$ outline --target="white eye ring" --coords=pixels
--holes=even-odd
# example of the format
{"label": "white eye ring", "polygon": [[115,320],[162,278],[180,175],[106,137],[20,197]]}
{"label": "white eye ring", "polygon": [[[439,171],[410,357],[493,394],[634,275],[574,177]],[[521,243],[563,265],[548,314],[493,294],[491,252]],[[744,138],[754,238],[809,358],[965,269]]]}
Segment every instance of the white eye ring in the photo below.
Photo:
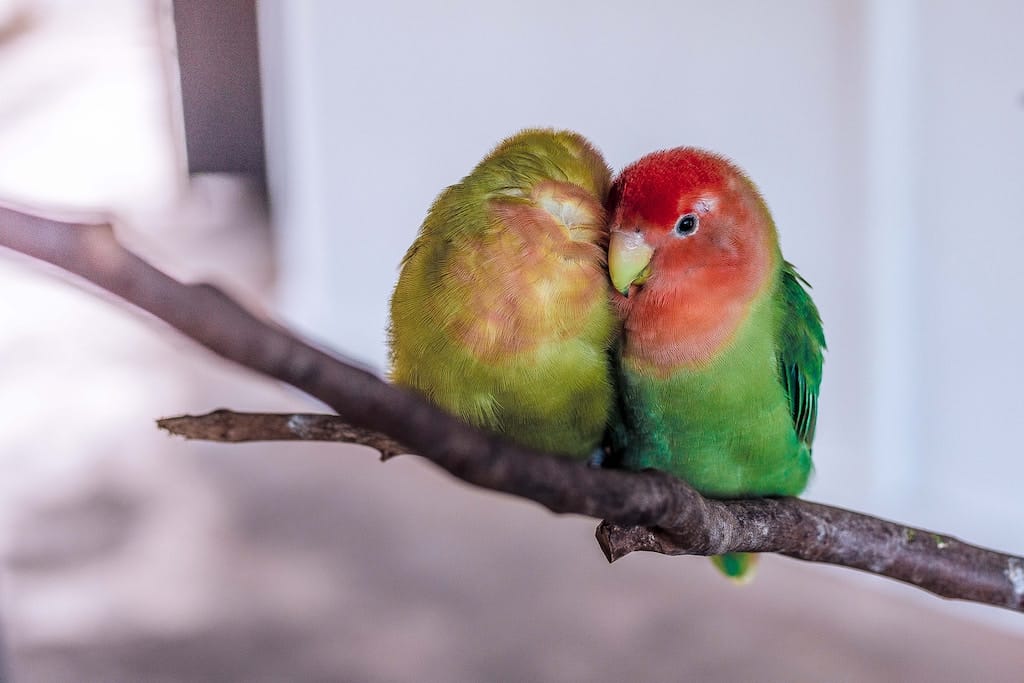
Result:
{"label": "white eye ring", "polygon": [[699,225],[699,217],[694,213],[688,213],[679,217],[674,226],[674,233],[680,237],[686,237],[692,235],[697,232]]}

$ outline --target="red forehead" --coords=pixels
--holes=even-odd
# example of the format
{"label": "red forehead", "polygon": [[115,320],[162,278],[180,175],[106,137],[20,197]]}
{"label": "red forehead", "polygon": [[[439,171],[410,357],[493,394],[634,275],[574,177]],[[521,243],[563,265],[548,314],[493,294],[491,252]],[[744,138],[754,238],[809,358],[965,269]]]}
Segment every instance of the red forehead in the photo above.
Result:
{"label": "red forehead", "polygon": [[739,175],[739,171],[726,159],[706,151],[687,147],[683,147],[651,153],[626,167],[616,180],[612,192],[612,201],[633,216],[661,224],[674,223],[678,216],[680,200],[685,198],[694,199],[703,194],[724,194],[731,179]]}

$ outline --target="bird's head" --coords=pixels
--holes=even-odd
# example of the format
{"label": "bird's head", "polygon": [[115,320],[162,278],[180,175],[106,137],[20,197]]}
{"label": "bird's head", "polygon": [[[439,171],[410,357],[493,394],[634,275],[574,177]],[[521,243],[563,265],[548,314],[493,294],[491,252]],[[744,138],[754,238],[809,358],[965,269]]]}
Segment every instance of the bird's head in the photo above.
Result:
{"label": "bird's head", "polygon": [[681,287],[694,278],[718,280],[746,270],[765,255],[766,250],[777,249],[775,231],[768,210],[753,184],[737,167],[723,157],[696,148],[676,148],[650,154],[625,168],[613,184],[609,200],[611,231],[608,258],[609,273],[615,290],[623,297],[642,294],[644,289],[663,292]]}

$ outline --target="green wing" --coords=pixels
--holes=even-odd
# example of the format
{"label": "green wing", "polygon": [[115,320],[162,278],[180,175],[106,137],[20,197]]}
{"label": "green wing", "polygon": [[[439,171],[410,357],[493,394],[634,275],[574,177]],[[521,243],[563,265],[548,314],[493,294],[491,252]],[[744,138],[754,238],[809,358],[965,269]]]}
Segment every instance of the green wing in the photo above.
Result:
{"label": "green wing", "polygon": [[787,262],[783,266],[781,290],[783,305],[778,362],[781,380],[789,398],[790,410],[798,438],[810,449],[815,433],[819,391],[822,373],[823,355],[826,344],[818,310],[804,286],[811,287],[796,271],[793,265]]}

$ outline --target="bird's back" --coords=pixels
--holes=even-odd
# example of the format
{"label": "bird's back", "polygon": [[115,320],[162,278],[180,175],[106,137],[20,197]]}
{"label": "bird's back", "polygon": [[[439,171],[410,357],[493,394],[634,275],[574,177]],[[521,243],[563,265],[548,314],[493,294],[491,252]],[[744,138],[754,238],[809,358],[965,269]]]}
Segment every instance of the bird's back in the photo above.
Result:
{"label": "bird's back", "polygon": [[[603,264],[602,234],[606,229],[602,204],[610,173],[598,154],[579,135],[529,130],[503,143],[460,183],[447,189],[436,201],[406,259],[391,302],[391,378],[422,393],[438,405],[472,423],[540,449],[585,456],[599,444],[612,398],[607,351],[614,327]],[[583,238],[578,241],[560,238],[573,232]]]}

